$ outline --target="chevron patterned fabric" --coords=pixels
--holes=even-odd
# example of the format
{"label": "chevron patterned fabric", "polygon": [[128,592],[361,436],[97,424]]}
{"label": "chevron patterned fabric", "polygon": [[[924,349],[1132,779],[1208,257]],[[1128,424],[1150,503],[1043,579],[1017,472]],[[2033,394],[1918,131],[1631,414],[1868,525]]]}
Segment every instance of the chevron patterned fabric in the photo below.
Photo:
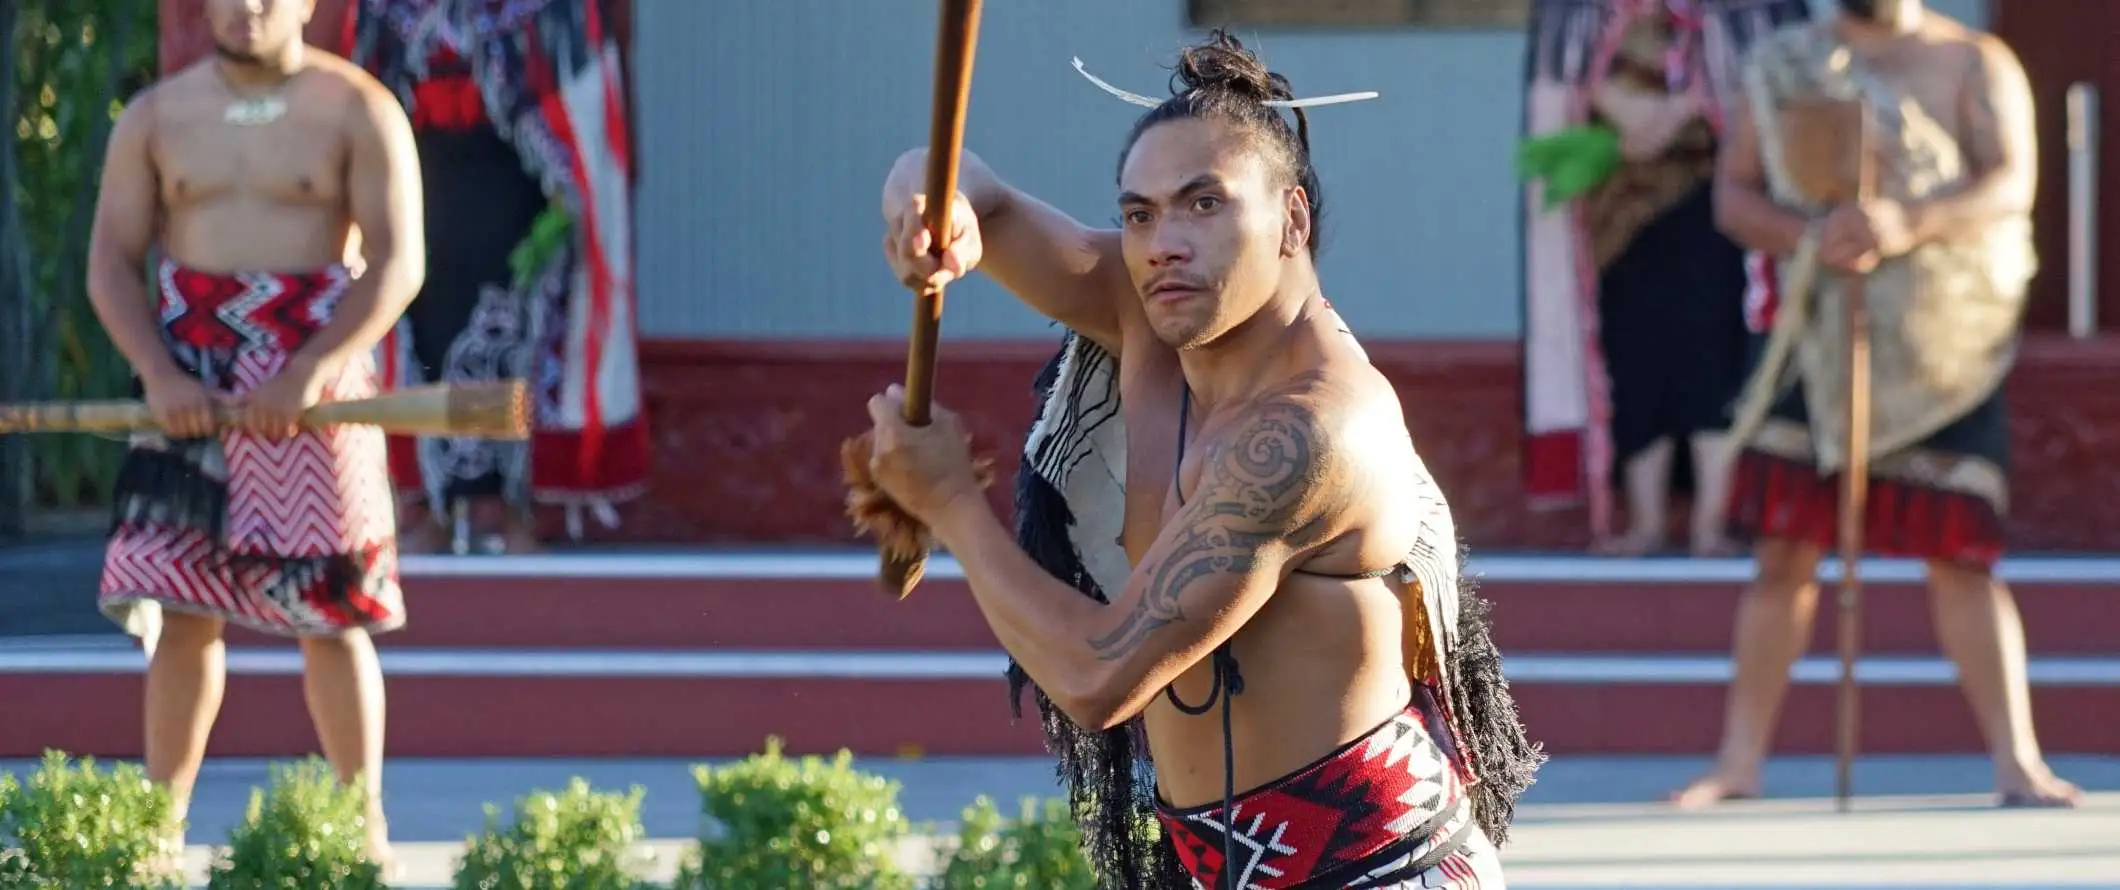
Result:
{"label": "chevron patterned fabric", "polygon": [[[234,429],[208,439],[172,441],[155,434],[136,437],[122,470],[98,603],[105,614],[135,634],[147,632],[140,611],[160,607],[214,615],[257,630],[288,636],[324,635],[352,628],[382,631],[401,627],[404,617],[397,567],[395,519],[385,436],[377,426],[339,426],[276,439]],[[216,390],[240,396],[276,375],[291,354],[328,321],[352,276],[337,266],[312,273],[206,273],[164,261],[158,271],[160,315],[167,343],[181,366]],[[325,384],[327,402],[376,395],[379,377],[372,355],[362,353]]]}

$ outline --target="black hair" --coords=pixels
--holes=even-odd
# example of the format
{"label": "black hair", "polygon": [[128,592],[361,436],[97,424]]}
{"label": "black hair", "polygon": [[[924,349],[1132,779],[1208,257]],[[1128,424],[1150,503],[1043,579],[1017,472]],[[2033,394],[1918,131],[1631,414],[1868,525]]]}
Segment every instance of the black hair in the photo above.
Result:
{"label": "black hair", "polygon": [[1285,183],[1302,187],[1312,220],[1308,249],[1314,259],[1320,248],[1319,228],[1325,206],[1321,186],[1311,159],[1307,119],[1302,109],[1292,109],[1294,124],[1265,102],[1295,99],[1287,77],[1270,70],[1226,30],[1215,29],[1203,43],[1183,49],[1172,77],[1172,97],[1142,115],[1132,128],[1120,157],[1121,169],[1142,134],[1157,124],[1180,119],[1214,119],[1232,124],[1250,132]]}

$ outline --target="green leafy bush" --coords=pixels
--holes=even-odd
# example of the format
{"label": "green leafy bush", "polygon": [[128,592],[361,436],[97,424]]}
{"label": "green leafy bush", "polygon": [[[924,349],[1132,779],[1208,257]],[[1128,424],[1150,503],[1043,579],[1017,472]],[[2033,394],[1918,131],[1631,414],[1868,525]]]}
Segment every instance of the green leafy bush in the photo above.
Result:
{"label": "green leafy bush", "polygon": [[360,786],[341,783],[333,770],[319,758],[311,757],[295,764],[273,764],[269,788],[253,791],[244,821],[232,831],[227,852],[211,869],[208,890],[311,890],[328,887],[337,890],[376,890],[385,886],[380,866],[366,858],[367,796]]}
{"label": "green leafy bush", "polygon": [[158,873],[174,862],[171,840],[180,833],[168,791],[150,782],[139,766],[127,763],[99,770],[93,757],[74,761],[62,752],[50,751],[25,784],[10,776],[0,777],[0,850],[14,851],[0,860],[0,886],[86,888],[175,888],[173,876]]}
{"label": "green leafy bush", "polygon": [[[8,890],[31,886],[32,876],[26,859],[19,850],[7,845],[5,837],[0,837],[0,890]],[[0,819],[4,819],[11,808],[13,799],[19,788],[17,781],[12,774],[0,772]]]}
{"label": "green leafy bush", "polygon": [[915,882],[900,869],[896,855],[911,829],[897,802],[899,784],[851,768],[852,754],[843,750],[830,762],[814,756],[793,760],[783,757],[780,739],[773,738],[762,753],[720,768],[698,767],[693,771],[701,792],[703,815],[713,824],[690,861],[681,866],[673,890],[912,890]]}
{"label": "green leafy bush", "polygon": [[468,839],[467,850],[454,879],[455,890],[632,890],[649,886],[636,877],[643,866],[633,847],[646,836],[638,814],[645,791],[636,785],[628,794],[593,791],[586,781],[576,778],[561,792],[538,791],[517,800],[514,825],[503,827],[498,807],[487,805],[485,831]]}
{"label": "green leafy bush", "polygon": [[981,796],[963,812],[958,845],[949,855],[935,884],[937,890],[1094,890],[1096,884],[1091,866],[1082,852],[1080,831],[1063,799],[1024,799],[1020,818],[1005,821],[989,798]]}

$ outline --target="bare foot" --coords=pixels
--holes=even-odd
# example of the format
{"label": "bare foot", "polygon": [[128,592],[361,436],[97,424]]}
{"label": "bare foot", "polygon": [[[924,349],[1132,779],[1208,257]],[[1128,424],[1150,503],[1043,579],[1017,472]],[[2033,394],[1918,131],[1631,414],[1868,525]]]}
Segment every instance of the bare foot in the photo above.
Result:
{"label": "bare foot", "polygon": [[421,512],[418,519],[410,522],[401,520],[398,542],[398,551],[403,554],[431,554],[442,553],[448,549],[448,537],[443,528]]}
{"label": "bare foot", "polygon": [[1743,549],[1726,535],[1721,516],[1712,514],[1704,517],[1695,517],[1690,524],[1690,550],[1695,557],[1711,557],[1739,555]]}
{"label": "bare foot", "polygon": [[2084,795],[2080,788],[2056,776],[2042,764],[2036,769],[2004,777],[1997,782],[2001,806],[2008,808],[2072,808],[2080,805]]}
{"label": "bare foot", "polygon": [[167,834],[161,838],[156,850],[149,859],[141,864],[146,884],[155,886],[157,881],[169,880],[184,884],[188,881],[185,871],[186,840],[183,831],[179,830]]}
{"label": "bare foot", "polygon": [[1756,799],[1761,796],[1761,783],[1757,777],[1740,777],[1716,771],[1697,779],[1685,787],[1669,795],[1668,800],[1677,807],[1683,809],[1700,809],[1716,805],[1726,801]]}
{"label": "bare foot", "polygon": [[1718,533],[1703,534],[1695,533],[1690,548],[1693,555],[1697,557],[1724,557],[1741,555],[1743,550],[1736,542]]}
{"label": "bare foot", "polygon": [[388,839],[387,824],[379,817],[370,817],[365,853],[369,860],[379,866],[385,884],[393,883],[402,877],[402,863],[395,855],[394,849]]}
{"label": "bare foot", "polygon": [[1658,529],[1631,529],[1625,534],[1596,542],[1592,547],[1592,552],[1599,555],[1632,557],[1641,556],[1662,548],[1666,542],[1663,534]]}
{"label": "bare foot", "polygon": [[511,522],[502,535],[503,546],[506,553],[521,554],[541,552],[544,548],[534,529],[530,528],[527,523]]}

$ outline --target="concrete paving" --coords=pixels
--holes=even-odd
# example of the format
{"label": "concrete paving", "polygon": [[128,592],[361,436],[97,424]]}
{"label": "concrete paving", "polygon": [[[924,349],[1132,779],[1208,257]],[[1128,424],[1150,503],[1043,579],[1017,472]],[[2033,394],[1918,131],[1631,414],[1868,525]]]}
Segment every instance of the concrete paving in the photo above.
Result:
{"label": "concrete paving", "polygon": [[[1852,814],[1832,810],[1830,760],[1794,757],[1774,763],[1768,779],[1772,797],[1703,813],[1678,813],[1656,800],[1705,764],[1694,758],[1570,758],[1554,761],[1527,800],[1505,860],[1512,886],[1521,890],[1609,887],[1697,890],[1776,887],[1827,890],[1862,888],[2120,889],[2120,758],[2059,758],[2055,767],[2094,793],[2089,806],[2073,811],[1998,810],[1986,792],[1988,765],[1978,758],[1906,758],[1865,759],[1856,772],[1860,797]],[[558,788],[574,775],[611,790],[638,784],[647,790],[642,821],[654,841],[642,846],[649,878],[666,881],[699,825],[689,762],[670,760],[399,760],[388,765],[385,791],[405,864],[399,887],[447,887],[463,837],[479,828],[485,802],[505,804],[532,788]],[[928,869],[961,808],[980,793],[995,798],[1007,811],[1019,797],[1056,793],[1049,762],[1037,759],[929,759],[914,761],[863,760],[858,767],[901,781],[901,806],[924,833],[901,853],[910,868]],[[213,848],[240,818],[251,789],[266,780],[265,761],[225,760],[206,765],[194,805],[190,861],[200,882]],[[0,760],[0,770],[22,770],[30,764]]]}
{"label": "concrete paving", "polygon": [[[1990,890],[2120,889],[2120,742],[2112,757],[2057,757],[2057,770],[2095,793],[2089,805],[2076,811],[2006,811],[1993,808],[1988,765],[1980,758],[1867,758],[1858,765],[1856,813],[1833,812],[1830,759],[1791,758],[1775,761],[1767,777],[1771,798],[1700,813],[1678,813],[1656,801],[1706,765],[1703,758],[1563,758],[1550,765],[1520,811],[1514,840],[1503,854],[1515,890],[1626,887],[1653,890],[1986,888]],[[534,788],[557,789],[574,775],[614,791],[638,784],[647,790],[642,817],[651,840],[641,848],[650,878],[664,881],[698,829],[697,795],[687,760],[427,760],[399,759],[386,767],[386,797],[405,866],[399,888],[447,887],[465,836],[479,829],[486,802],[504,805]],[[901,781],[901,806],[924,834],[902,852],[910,867],[928,868],[962,807],[983,793],[1010,811],[1018,798],[1057,793],[1050,762],[1042,759],[942,759],[861,761],[859,767]],[[116,634],[93,610],[96,541],[81,539],[0,547],[0,635]],[[205,765],[194,804],[189,856],[194,879],[203,882],[206,864],[245,810],[251,789],[267,781],[267,763],[256,760],[216,760]],[[25,772],[33,763],[0,760],[0,771]]]}
{"label": "concrete paving", "polygon": [[65,537],[54,539],[0,542],[0,637],[58,634],[118,634],[117,627],[98,613],[95,603],[101,556],[100,542],[91,538]]}

